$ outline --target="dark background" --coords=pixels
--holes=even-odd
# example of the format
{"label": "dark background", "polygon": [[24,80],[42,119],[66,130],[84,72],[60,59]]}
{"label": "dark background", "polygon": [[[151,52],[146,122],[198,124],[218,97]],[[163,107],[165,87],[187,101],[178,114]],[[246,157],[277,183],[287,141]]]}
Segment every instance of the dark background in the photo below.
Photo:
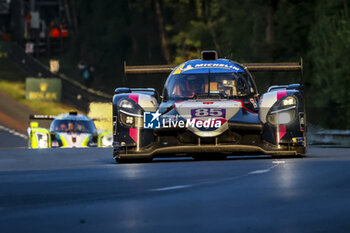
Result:
{"label": "dark background", "polygon": [[[290,0],[115,0],[58,0],[56,5],[45,5],[46,0],[37,0],[34,9],[39,11],[48,26],[52,22],[65,24],[68,30],[68,38],[64,39],[64,48],[57,53],[39,55],[40,60],[44,62],[53,57],[59,58],[62,72],[74,79],[81,81],[77,65],[82,59],[95,67],[93,83],[92,87],[111,94],[116,87],[125,86],[161,88],[166,77],[140,76],[126,78],[123,73],[123,62],[132,65],[163,64],[179,64],[189,59],[198,58],[201,50],[214,49],[218,51],[219,57],[224,57],[241,62],[283,62],[304,60],[304,77],[302,81],[306,88],[310,122],[324,127],[350,129],[350,112],[348,108],[350,100],[349,89],[350,71],[349,67],[350,35],[348,0],[310,0],[306,1]],[[24,16],[33,8],[31,0],[11,0],[10,17],[2,19],[12,36],[12,40],[25,44],[22,34]],[[300,82],[300,73],[262,73],[256,75],[256,81],[261,94],[265,92],[270,85]]]}

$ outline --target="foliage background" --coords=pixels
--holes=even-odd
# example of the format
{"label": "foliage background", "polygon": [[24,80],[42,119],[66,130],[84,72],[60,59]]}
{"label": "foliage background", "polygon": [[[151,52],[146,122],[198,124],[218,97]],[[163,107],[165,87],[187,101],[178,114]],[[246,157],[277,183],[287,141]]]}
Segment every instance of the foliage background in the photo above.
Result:
{"label": "foliage background", "polygon": [[[87,60],[96,67],[94,86],[111,93],[117,86],[143,86],[161,88],[164,77],[123,77],[123,61],[133,65],[150,64],[179,64],[187,59],[198,58],[201,50],[214,49],[218,51],[220,57],[226,57],[240,62],[283,61],[299,61],[302,56],[304,60],[304,71],[303,80],[306,90],[310,122],[330,128],[343,128],[350,129],[349,93],[350,75],[350,26],[348,8],[349,0],[310,0],[306,1],[296,0],[128,0],[70,0],[69,5],[75,23],[70,25],[73,33],[70,43],[68,60],[70,64],[75,64],[82,59]],[[299,74],[256,74],[256,79],[260,93],[264,93],[269,85],[301,81]]]}

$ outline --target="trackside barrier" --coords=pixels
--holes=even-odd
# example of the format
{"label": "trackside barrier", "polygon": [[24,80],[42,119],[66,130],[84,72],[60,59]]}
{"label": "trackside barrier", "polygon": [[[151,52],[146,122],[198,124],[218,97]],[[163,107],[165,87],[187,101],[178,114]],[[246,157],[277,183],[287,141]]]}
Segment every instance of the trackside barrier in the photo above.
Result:
{"label": "trackside barrier", "polygon": [[350,130],[332,130],[318,129],[316,130],[312,130],[308,132],[308,144],[313,145],[333,145],[346,146],[350,146]]}
{"label": "trackside barrier", "polygon": [[89,104],[92,102],[111,102],[113,96],[103,92],[88,88],[76,81],[69,78],[63,74],[58,73],[56,74],[51,73],[49,68],[36,59],[30,55],[26,54],[23,48],[16,43],[14,41],[11,45],[11,57],[13,61],[17,64],[22,71],[26,73],[29,77],[58,78],[62,80],[62,92],[61,101],[74,107],[82,111],[87,112],[89,109]]}

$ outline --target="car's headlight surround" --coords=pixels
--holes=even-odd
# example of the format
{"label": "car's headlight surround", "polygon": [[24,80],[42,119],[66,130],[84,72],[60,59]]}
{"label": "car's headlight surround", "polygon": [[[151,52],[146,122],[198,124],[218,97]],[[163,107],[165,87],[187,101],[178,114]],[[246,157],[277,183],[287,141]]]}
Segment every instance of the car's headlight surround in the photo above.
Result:
{"label": "car's headlight surround", "polygon": [[294,107],[290,109],[286,109],[279,112],[272,112],[269,114],[268,115],[267,120],[270,124],[277,125],[285,125],[290,123],[294,121],[296,117],[295,118],[296,112],[295,107]]}
{"label": "car's headlight surround", "polygon": [[293,96],[288,96],[283,99],[271,109],[267,115],[267,122],[268,122],[273,125],[286,125],[291,123],[295,121],[296,117],[297,107],[298,102],[296,98]]}
{"label": "car's headlight surround", "polygon": [[119,110],[118,112],[119,116],[119,120],[122,125],[126,127],[134,128],[138,128],[143,126],[143,109],[136,103],[130,100],[126,99],[122,99],[121,101],[120,99],[118,106],[119,106]]}

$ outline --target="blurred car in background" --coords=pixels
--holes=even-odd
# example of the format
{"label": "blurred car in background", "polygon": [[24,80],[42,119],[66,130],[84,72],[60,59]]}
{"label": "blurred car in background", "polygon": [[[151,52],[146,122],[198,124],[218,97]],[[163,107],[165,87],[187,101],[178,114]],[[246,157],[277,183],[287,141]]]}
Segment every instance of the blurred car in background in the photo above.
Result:
{"label": "blurred car in background", "polygon": [[103,147],[112,146],[112,134],[107,130],[97,130],[94,121],[88,117],[82,114],[78,114],[76,111],[72,111],[67,114],[61,114],[57,116],[43,115],[31,115],[30,120],[51,120],[50,129],[39,127],[39,123],[35,121],[30,122],[30,126],[28,129],[28,148],[58,148],[56,147],[68,148]]}

